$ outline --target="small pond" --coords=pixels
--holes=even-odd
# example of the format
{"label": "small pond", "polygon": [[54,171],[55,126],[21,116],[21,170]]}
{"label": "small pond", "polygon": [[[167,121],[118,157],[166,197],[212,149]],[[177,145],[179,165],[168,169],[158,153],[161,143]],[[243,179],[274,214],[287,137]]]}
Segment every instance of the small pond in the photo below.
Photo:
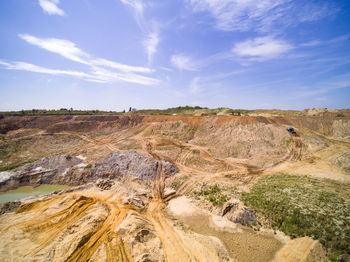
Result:
{"label": "small pond", "polygon": [[18,200],[31,196],[42,195],[50,193],[55,191],[68,189],[72,187],[68,186],[62,185],[41,185],[39,186],[34,188],[30,186],[26,186],[18,188],[14,190],[10,190],[6,192],[0,193],[0,203],[4,203],[6,202]]}

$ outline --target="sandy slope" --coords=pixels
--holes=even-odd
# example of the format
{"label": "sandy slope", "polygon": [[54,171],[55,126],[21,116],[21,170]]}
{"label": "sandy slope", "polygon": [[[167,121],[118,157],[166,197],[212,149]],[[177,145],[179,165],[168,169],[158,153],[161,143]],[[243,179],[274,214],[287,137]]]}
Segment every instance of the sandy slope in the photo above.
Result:
{"label": "sandy slope", "polygon": [[[0,257],[2,261],[270,261],[322,261],[324,254],[318,242],[308,239],[294,240],[282,239],[271,233],[257,232],[229,221],[242,209],[241,202],[234,213],[222,217],[222,208],[216,208],[181,197],[192,192],[203,183],[210,184],[217,183],[228,186],[235,186],[241,191],[248,190],[255,181],[263,175],[278,172],[286,172],[302,175],[306,174],[344,181],[350,181],[346,171],[350,160],[346,157],[350,147],[345,128],[349,119],[337,120],[330,117],[323,120],[323,128],[319,128],[319,123],[309,116],[313,120],[280,117],[245,116],[241,117],[221,116],[196,117],[192,116],[144,116],[110,121],[87,121],[84,117],[66,120],[61,117],[55,121],[44,119],[34,120],[29,127],[38,129],[27,135],[28,128],[9,132],[0,143],[4,153],[0,164],[4,166],[29,156],[44,157],[45,153],[38,153],[39,148],[50,156],[53,152],[84,156],[86,164],[93,163],[113,152],[135,150],[142,155],[160,161],[153,180],[141,181],[134,178],[117,179],[111,188],[102,190],[94,185],[90,188],[28,200],[15,212],[8,212],[0,217]],[[179,167],[179,174],[166,179],[164,173],[164,161],[169,161]],[[170,185],[180,177],[187,177],[174,195],[165,196],[165,187]],[[8,150],[9,145],[26,145],[32,142],[32,146],[25,149],[21,152]],[[294,123],[297,125],[298,136],[294,136],[285,131],[285,127]],[[58,137],[65,137],[63,144]],[[10,123],[14,118],[2,122]],[[84,168],[78,169],[86,172]]]}

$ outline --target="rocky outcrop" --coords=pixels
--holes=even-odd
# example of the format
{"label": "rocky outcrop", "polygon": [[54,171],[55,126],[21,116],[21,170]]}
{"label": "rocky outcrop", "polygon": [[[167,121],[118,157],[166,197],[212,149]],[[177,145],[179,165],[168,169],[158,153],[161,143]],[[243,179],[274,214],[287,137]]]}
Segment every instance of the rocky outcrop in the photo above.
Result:
{"label": "rocky outcrop", "polygon": [[114,184],[114,182],[110,180],[107,180],[99,179],[96,184],[96,186],[102,190],[109,190]]}
{"label": "rocky outcrop", "polygon": [[170,177],[179,172],[179,171],[178,167],[171,163],[172,162],[164,161],[163,166],[163,174],[164,178],[166,178]]}
{"label": "rocky outcrop", "polygon": [[112,153],[106,157],[99,160],[91,170],[92,177],[97,177],[113,179],[120,175],[126,175],[136,177],[142,179],[150,179],[154,178],[158,168],[158,162],[151,158],[145,157],[141,155],[134,151],[129,152],[118,152]]}
{"label": "rocky outcrop", "polygon": [[[128,152],[115,152],[101,159],[90,169],[86,169],[82,159],[74,156],[66,155],[43,158],[34,162],[15,169],[14,170],[0,173],[0,191],[4,191],[22,186],[30,185],[33,186],[41,184],[52,184],[73,185],[73,186],[82,185],[91,182],[96,183],[101,189],[106,190],[112,187],[112,181],[120,178],[124,176],[132,177],[143,180],[154,180],[160,166],[160,162],[148,157],[143,156],[134,151]],[[171,176],[178,172],[178,168],[171,163],[166,161],[163,163],[163,176],[166,178]]]}
{"label": "rocky outcrop", "polygon": [[235,223],[238,223],[243,225],[247,225],[251,223],[257,222],[254,212],[255,211],[249,208],[244,207],[242,211],[235,220]]}
{"label": "rocky outcrop", "polygon": [[60,184],[61,179],[60,178],[65,175],[70,168],[82,162],[83,160],[77,157],[69,155],[61,155],[59,156],[52,156],[40,159],[36,161],[17,168],[13,170],[0,173],[0,191],[4,191],[22,186],[30,185],[49,184]]}
{"label": "rocky outcrop", "polygon": [[[145,179],[150,180],[155,179],[159,165],[159,161],[157,161],[152,158],[146,157],[139,154],[135,151],[130,151],[126,152],[118,152],[112,153],[106,157],[99,160],[91,170],[91,178],[105,178],[114,179],[121,175],[129,176],[141,179]],[[178,172],[178,168],[169,162],[165,161],[163,168],[164,177],[168,177],[173,175]]]}

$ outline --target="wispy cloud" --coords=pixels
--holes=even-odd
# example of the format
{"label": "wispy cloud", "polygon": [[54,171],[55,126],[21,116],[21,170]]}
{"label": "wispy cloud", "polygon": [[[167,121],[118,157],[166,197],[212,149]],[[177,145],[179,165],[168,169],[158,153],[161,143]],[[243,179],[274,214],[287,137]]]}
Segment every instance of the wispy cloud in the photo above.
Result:
{"label": "wispy cloud", "polygon": [[303,43],[299,46],[304,47],[311,47],[323,45],[327,45],[338,44],[346,41],[349,40],[350,36],[350,34],[344,34],[346,35],[341,35],[337,37],[331,39],[325,40],[312,40],[308,42],[304,43]]}
{"label": "wispy cloud", "polygon": [[150,21],[144,18],[145,3],[139,0],[119,0],[124,4],[132,8],[136,21],[144,36],[144,40],[141,42],[144,48],[148,59],[148,63],[151,64],[153,57],[157,51],[158,46],[160,41],[159,30],[159,25],[156,21],[152,20]]}
{"label": "wispy cloud", "polygon": [[100,58],[97,58],[99,59],[95,59],[88,62],[91,64],[97,66],[102,66],[120,70],[121,71],[125,72],[144,73],[152,73],[155,71],[152,69],[144,67],[132,66],[119,63],[104,59]]}
{"label": "wispy cloud", "polygon": [[246,31],[250,30],[263,31],[268,31],[273,25],[278,24],[280,28],[283,25],[294,25],[299,22],[308,22],[317,20],[335,13],[338,9],[326,1],[322,3],[315,1],[309,1],[307,4],[289,0],[276,0],[274,1],[268,0],[192,0],[187,0],[194,12],[209,12],[215,20],[215,25],[218,29],[228,31]]}
{"label": "wispy cloud", "polygon": [[320,45],[323,43],[319,40],[314,40],[301,44],[302,47],[311,47]]}
{"label": "wispy cloud", "polygon": [[60,0],[39,0],[39,4],[45,13],[46,13],[50,15],[58,15],[62,16],[65,15],[65,12],[57,6],[59,4]]}
{"label": "wispy cloud", "polygon": [[83,72],[71,71],[63,70],[51,69],[38,66],[29,63],[21,62],[9,62],[11,63],[5,62],[0,60],[0,66],[3,68],[11,70],[19,70],[32,72],[48,74],[55,75],[66,75],[73,76],[81,78],[88,78],[91,77],[87,74]]}
{"label": "wispy cloud", "polygon": [[66,40],[62,39],[50,38],[40,38],[36,37],[26,34],[19,34],[21,38],[29,43],[51,52],[58,54],[70,60],[81,63],[86,64],[93,66],[102,66],[120,70],[124,72],[145,73],[151,73],[155,71],[145,67],[132,66],[123,64],[100,58],[91,58],[91,56],[77,47],[73,42]]}
{"label": "wispy cloud", "polygon": [[56,53],[68,59],[78,62],[86,64],[89,63],[85,60],[90,56],[84,52],[80,49],[75,46],[75,44],[67,40],[52,38],[39,38],[26,34],[19,34],[19,37],[31,44],[37,46],[46,50],[52,52]]}
{"label": "wispy cloud", "polygon": [[232,49],[235,54],[239,56],[244,57],[256,58],[261,60],[265,60],[275,58],[287,52],[293,48],[293,46],[287,42],[283,40],[274,38],[269,36],[264,37],[260,37],[253,39],[249,39],[243,42],[237,43]]}
{"label": "wispy cloud", "polygon": [[0,60],[0,67],[10,70],[16,70],[33,72],[54,75],[65,75],[79,78],[90,82],[107,83],[117,81],[121,81],[139,84],[146,85],[157,85],[160,81],[156,79],[139,75],[132,73],[123,73],[113,72],[102,68],[94,67],[90,73],[75,71],[66,70],[52,69],[39,66],[30,63],[22,62],[6,62]]}
{"label": "wispy cloud", "polygon": [[328,80],[317,83],[315,86],[307,87],[302,88],[302,90],[299,90],[293,98],[297,99],[298,98],[303,98],[312,96],[316,96],[325,94],[337,89],[350,88],[350,75],[348,72],[347,74],[339,75]]}
{"label": "wispy cloud", "polygon": [[139,74],[147,74],[154,73],[154,70],[146,67],[132,66],[119,63],[101,58],[96,58],[80,49],[72,42],[64,39],[48,38],[40,38],[25,34],[20,34],[19,37],[31,44],[39,47],[43,49],[60,55],[70,60],[87,65],[90,69],[88,73],[84,72],[79,72],[67,70],[61,70],[46,68],[23,62],[6,62],[2,61],[0,65],[4,68],[12,70],[21,70],[56,75],[68,75],[78,77],[88,81],[106,83],[116,81],[121,81],[146,85],[156,85],[161,81],[154,78],[141,75]]}
{"label": "wispy cloud", "polygon": [[171,57],[170,61],[172,65],[180,70],[184,70],[195,71],[199,68],[198,67],[196,64],[190,57],[183,54],[178,54],[171,56]]}
{"label": "wispy cloud", "polygon": [[148,63],[151,64],[153,57],[154,54],[156,53],[158,44],[159,44],[159,36],[157,32],[153,32],[149,33],[147,38],[143,41],[143,44],[146,50],[148,57]]}
{"label": "wispy cloud", "polygon": [[92,75],[92,79],[100,82],[105,83],[117,81],[121,81],[139,84],[150,86],[155,85],[160,83],[160,81],[159,80],[154,78],[148,77],[133,73],[129,73],[113,72],[99,67],[95,67],[93,70]]}
{"label": "wispy cloud", "polygon": [[136,0],[119,0],[124,4],[130,6],[135,11],[135,15],[141,17],[139,16],[143,16],[144,7],[144,3],[143,5],[142,1]]}

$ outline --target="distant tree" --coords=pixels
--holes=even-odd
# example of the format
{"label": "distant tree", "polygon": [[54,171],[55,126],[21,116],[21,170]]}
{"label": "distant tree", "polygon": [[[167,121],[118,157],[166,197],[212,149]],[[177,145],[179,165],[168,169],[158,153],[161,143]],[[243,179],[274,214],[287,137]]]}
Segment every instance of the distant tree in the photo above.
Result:
{"label": "distant tree", "polygon": [[122,113],[125,113],[125,110],[123,110]]}
{"label": "distant tree", "polygon": [[129,107],[129,112],[133,111],[132,110],[132,107]]}
{"label": "distant tree", "polygon": [[73,110],[72,106],[70,109],[71,113]]}

